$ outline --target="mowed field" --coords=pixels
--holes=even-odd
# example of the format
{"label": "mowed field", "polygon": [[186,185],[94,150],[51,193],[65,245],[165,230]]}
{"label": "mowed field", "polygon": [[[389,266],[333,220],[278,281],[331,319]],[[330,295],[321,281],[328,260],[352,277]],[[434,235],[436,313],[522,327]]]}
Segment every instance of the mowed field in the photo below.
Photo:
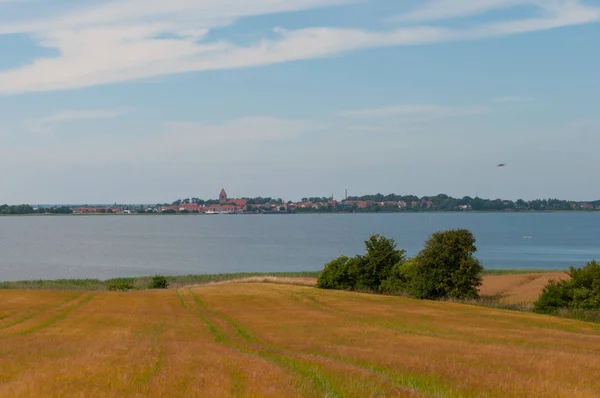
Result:
{"label": "mowed field", "polygon": [[[598,397],[600,392],[600,325],[559,318],[452,303],[420,301],[405,298],[320,290],[307,286],[266,283],[225,283],[177,289],[126,292],[0,291],[0,397],[105,396],[294,397],[475,396]],[[505,285],[493,287],[486,280],[487,288],[496,295],[509,290]],[[535,279],[525,277],[511,286],[523,286]]]}

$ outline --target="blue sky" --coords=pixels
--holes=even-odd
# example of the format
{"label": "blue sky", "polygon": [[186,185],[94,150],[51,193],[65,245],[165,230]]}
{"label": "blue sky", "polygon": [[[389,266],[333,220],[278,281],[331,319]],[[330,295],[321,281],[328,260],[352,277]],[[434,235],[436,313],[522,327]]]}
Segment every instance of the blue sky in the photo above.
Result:
{"label": "blue sky", "polygon": [[0,0],[0,167],[3,203],[64,203],[159,202],[194,196],[212,198],[225,186],[231,196],[274,196],[292,200],[307,196],[341,196],[346,187],[351,194],[390,193],[517,198],[554,197],[577,200],[600,199],[598,150],[600,139],[600,2],[589,0],[293,0],[117,0]]}

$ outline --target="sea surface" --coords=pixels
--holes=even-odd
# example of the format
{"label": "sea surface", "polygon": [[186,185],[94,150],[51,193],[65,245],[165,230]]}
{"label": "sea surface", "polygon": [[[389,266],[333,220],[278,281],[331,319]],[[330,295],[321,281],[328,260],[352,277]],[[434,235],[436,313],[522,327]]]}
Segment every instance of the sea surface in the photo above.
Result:
{"label": "sea surface", "polygon": [[570,265],[579,266],[595,258],[600,259],[600,213],[571,212],[567,213],[454,213],[305,215],[123,216],[24,216],[0,217],[0,280],[79,278],[101,278],[163,274],[170,275],[243,272],[305,271],[320,270],[326,262],[342,254],[353,255],[363,251],[365,241],[371,233],[379,233],[396,239],[399,247],[405,249],[411,257],[418,252],[429,235],[436,231],[455,228],[468,228],[476,235],[478,249],[477,256],[486,268],[567,269]]}

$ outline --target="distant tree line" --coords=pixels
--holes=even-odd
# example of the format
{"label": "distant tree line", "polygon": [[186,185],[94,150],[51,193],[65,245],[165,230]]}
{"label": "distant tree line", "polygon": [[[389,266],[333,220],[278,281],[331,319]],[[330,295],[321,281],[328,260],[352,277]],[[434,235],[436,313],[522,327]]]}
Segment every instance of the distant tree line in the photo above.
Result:
{"label": "distant tree line", "polygon": [[5,204],[0,206],[0,214],[9,215],[39,214],[70,214],[73,212],[72,209],[66,206],[52,207],[41,207],[36,209],[29,205],[16,205],[10,206]]}
{"label": "distant tree line", "polygon": [[[387,195],[379,194],[356,197],[349,197],[348,201],[363,201],[375,204],[384,202],[403,202],[407,207],[399,208],[395,211],[418,211],[422,210],[435,211],[455,211],[462,210],[485,211],[544,211],[579,210],[591,210],[600,206],[600,200],[588,202],[577,202],[555,199],[538,199],[530,201],[526,201],[521,199],[515,201],[499,199],[485,199],[478,197],[474,197],[466,196],[462,198],[454,198],[444,194],[440,194],[436,196],[428,196],[420,197],[413,195],[403,195],[391,194]],[[369,211],[368,208],[362,211]],[[376,211],[374,208],[370,211]]]}

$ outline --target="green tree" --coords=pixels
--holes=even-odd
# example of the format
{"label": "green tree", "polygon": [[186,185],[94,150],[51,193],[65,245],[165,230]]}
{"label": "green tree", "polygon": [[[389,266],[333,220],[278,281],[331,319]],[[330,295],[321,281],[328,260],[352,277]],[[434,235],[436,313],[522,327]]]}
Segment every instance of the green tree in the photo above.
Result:
{"label": "green tree", "polygon": [[419,298],[426,299],[457,298],[478,298],[478,288],[481,284],[483,268],[477,259],[473,256],[476,251],[474,235],[469,231],[462,229],[434,233],[426,243],[424,248],[415,259],[417,266],[414,278],[411,283],[410,290],[412,294]]}
{"label": "green tree", "polygon": [[388,278],[381,282],[380,293],[399,295],[397,294],[410,293],[411,289],[411,282],[415,279],[418,268],[418,262],[414,259],[409,259],[393,266],[389,273]]}
{"label": "green tree", "polygon": [[152,280],[149,287],[152,289],[166,289],[168,286],[168,281],[166,277],[159,275],[155,275],[152,279]]}
{"label": "green tree", "polygon": [[376,234],[370,236],[369,240],[365,241],[366,251],[366,255],[357,257],[360,261],[359,278],[359,282],[360,286],[374,291],[379,291],[382,281],[388,278],[390,272],[395,265],[403,261],[405,252],[404,250],[398,250],[394,239],[386,237]]}
{"label": "green tree", "polygon": [[356,258],[350,258],[345,256],[341,256],[326,264],[317,281],[317,287],[324,289],[350,290],[355,287],[358,279],[359,260]]}
{"label": "green tree", "polygon": [[534,304],[536,312],[550,314],[556,314],[560,309],[579,310],[600,310],[600,263],[593,260],[581,268],[571,267],[568,273],[570,277],[568,280],[554,281],[550,281],[545,287],[539,298]]}

